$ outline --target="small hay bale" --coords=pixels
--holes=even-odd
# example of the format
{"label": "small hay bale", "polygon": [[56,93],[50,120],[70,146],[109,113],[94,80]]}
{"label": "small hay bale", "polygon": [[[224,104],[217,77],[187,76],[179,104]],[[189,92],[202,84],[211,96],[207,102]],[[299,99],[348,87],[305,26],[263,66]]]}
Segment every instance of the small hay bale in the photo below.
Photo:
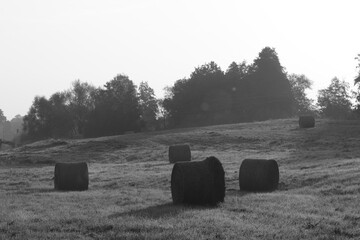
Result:
{"label": "small hay bale", "polygon": [[174,165],[171,176],[171,190],[173,202],[175,204],[185,204],[208,205],[216,205],[220,202],[224,202],[225,192],[225,173],[221,163],[216,157],[209,157],[202,161],[186,162],[179,162]]}
{"label": "small hay bale", "polygon": [[78,163],[55,163],[54,180],[54,186],[55,190],[74,191],[80,191],[87,190],[89,184],[88,167],[86,162],[82,162]]}
{"label": "small hay bale", "polygon": [[279,179],[279,170],[277,162],[275,160],[255,159],[245,159],[242,163],[240,167],[239,176],[239,184],[241,190],[252,191],[270,191],[274,190],[278,187]]}
{"label": "small hay bale", "polygon": [[302,128],[311,128],[315,127],[315,118],[312,116],[300,116],[299,119],[299,127]]}
{"label": "small hay bale", "polygon": [[190,146],[188,145],[174,145],[169,147],[169,162],[172,163],[187,161],[191,161],[191,155]]}

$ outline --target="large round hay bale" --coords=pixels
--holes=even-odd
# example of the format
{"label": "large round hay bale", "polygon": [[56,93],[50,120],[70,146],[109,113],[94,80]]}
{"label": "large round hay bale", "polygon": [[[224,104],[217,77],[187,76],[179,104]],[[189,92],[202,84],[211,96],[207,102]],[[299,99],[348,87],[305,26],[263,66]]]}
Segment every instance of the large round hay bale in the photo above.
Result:
{"label": "large round hay bale", "polygon": [[252,191],[270,191],[274,190],[278,187],[279,179],[279,170],[277,162],[275,160],[255,159],[245,159],[242,163],[240,167],[239,176],[239,184],[241,190]]}
{"label": "large round hay bale", "polygon": [[225,173],[221,163],[216,157],[209,157],[202,161],[184,162],[179,162],[174,165],[171,176],[171,190],[173,202],[175,204],[186,204],[209,205],[216,205],[220,202],[224,202],[225,192]]}
{"label": "large round hay bale", "polygon": [[302,128],[311,128],[315,127],[315,118],[312,116],[300,116],[299,119],[299,127]]}
{"label": "large round hay bale", "polygon": [[87,190],[89,184],[88,167],[86,162],[82,162],[78,163],[56,163],[55,168],[54,175],[55,173],[54,180],[54,186],[56,190],[73,191],[78,191]]}
{"label": "large round hay bale", "polygon": [[174,145],[169,147],[169,159],[170,163],[182,162],[187,161],[191,161],[191,155],[190,146],[188,145]]}

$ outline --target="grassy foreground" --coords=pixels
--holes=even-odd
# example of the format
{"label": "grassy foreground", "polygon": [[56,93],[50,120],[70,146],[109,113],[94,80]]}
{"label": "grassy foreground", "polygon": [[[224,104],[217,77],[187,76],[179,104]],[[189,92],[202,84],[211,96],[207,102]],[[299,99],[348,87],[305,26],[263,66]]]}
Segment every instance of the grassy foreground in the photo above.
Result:
{"label": "grassy foreground", "polygon": [[[47,140],[0,153],[0,239],[205,239],[360,239],[360,122],[318,120],[314,129],[299,129],[297,119],[287,119],[241,124],[235,124],[147,133],[142,133],[83,140]],[[183,206],[174,206],[171,199],[170,184],[172,165],[168,163],[168,145],[186,143],[191,146],[193,160],[202,160],[209,156],[215,156],[221,161],[225,170],[226,186],[225,202],[216,208]],[[270,193],[252,193],[239,191],[238,172],[244,158],[259,158],[276,159],[280,169],[280,189]],[[53,190],[54,162],[85,161],[89,163],[90,190],[82,192],[58,192]]]}

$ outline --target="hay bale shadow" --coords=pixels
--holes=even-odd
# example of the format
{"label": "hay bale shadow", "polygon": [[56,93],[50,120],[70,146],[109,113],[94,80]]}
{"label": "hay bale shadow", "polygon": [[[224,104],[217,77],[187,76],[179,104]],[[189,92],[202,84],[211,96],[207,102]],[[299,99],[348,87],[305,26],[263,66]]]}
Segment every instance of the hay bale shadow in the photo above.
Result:
{"label": "hay bale shadow", "polygon": [[56,190],[52,188],[29,188],[27,189],[18,190],[16,193],[17,194],[36,194],[49,193],[56,192]]}
{"label": "hay bale shadow", "polygon": [[226,196],[229,197],[234,196],[238,197],[242,197],[249,194],[251,194],[254,192],[247,191],[236,189],[227,189],[226,192]]}
{"label": "hay bale shadow", "polygon": [[127,211],[129,212],[116,213],[109,215],[108,218],[111,219],[125,217],[138,217],[142,218],[155,219],[175,217],[179,214],[186,211],[197,209],[211,209],[215,207],[206,206],[202,206],[182,205],[175,205],[172,203],[166,203],[161,205],[151,206],[143,209],[133,210]]}

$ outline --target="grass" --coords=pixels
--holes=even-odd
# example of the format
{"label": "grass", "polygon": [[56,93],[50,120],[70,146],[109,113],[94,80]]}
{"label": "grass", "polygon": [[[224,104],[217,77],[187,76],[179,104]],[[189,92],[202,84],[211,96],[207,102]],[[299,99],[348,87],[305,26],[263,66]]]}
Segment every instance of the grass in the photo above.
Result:
{"label": "grass", "polygon": [[[318,120],[314,129],[298,129],[297,118],[242,124],[222,125],[198,128],[192,128],[82,140],[47,140],[0,153],[0,239],[223,239],[360,239],[360,234],[360,132],[360,123],[355,121],[340,121]],[[226,186],[225,202],[214,208],[209,207],[172,205],[170,182],[172,166],[168,161],[168,145],[190,143],[193,160],[201,160],[213,155],[221,161],[225,170]],[[239,190],[238,174],[241,163],[244,158],[272,158],[277,160],[280,170],[280,182],[278,190],[268,193],[252,193]],[[89,190],[81,192],[59,192],[53,190],[54,163],[86,160],[89,164]]]}

